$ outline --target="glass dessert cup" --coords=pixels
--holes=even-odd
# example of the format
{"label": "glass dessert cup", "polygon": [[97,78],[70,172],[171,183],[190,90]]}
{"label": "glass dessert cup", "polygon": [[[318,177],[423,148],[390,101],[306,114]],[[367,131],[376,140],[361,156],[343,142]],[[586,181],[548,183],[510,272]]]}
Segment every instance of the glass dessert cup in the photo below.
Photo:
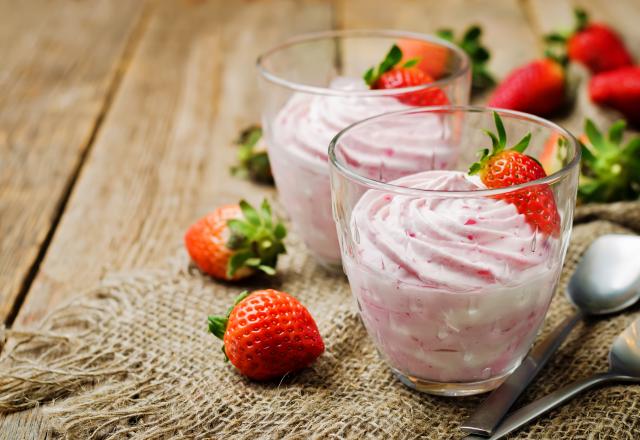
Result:
{"label": "glass dessert cup", "polygon": [[[570,236],[578,180],[580,153],[577,141],[564,129],[546,120],[519,112],[496,110],[504,122],[509,146],[513,145],[527,133],[532,133],[526,153],[543,163],[548,177],[515,186],[488,190],[478,177],[466,174],[470,165],[477,160],[477,151],[492,144],[484,129],[494,130],[493,109],[473,107],[433,107],[390,113],[359,122],[340,132],[331,142],[329,152],[334,216],[339,236],[343,266],[364,325],[380,354],[403,383],[418,390],[440,395],[460,396],[482,393],[497,387],[520,363],[532,345],[542,323],[558,281]],[[420,132],[425,126],[434,131],[434,120],[438,121],[437,136],[412,139],[416,148],[449,150],[449,160],[438,170],[414,172],[401,177],[388,171],[386,158],[380,157],[377,170],[351,159],[363,134],[397,140],[402,132]],[[535,201],[543,193],[552,198],[548,204],[558,210],[559,222],[551,232],[545,232],[544,225],[521,213],[512,200]]]}
{"label": "glass dessert cup", "polygon": [[[340,270],[340,250],[331,211],[331,199],[327,158],[327,146],[338,131],[355,122],[385,112],[413,108],[401,101],[402,97],[428,90],[441,89],[450,104],[467,104],[470,91],[470,72],[468,57],[455,46],[441,39],[415,33],[375,30],[353,30],[316,33],[296,38],[266,52],[258,58],[262,103],[262,121],[272,169],[281,202],[300,236],[313,256],[325,267]],[[362,78],[364,72],[370,67],[379,64],[392,46],[399,41],[419,47],[435,82],[415,87],[381,90],[370,90]],[[390,164],[400,173],[432,168],[437,161],[444,159],[423,149],[418,155],[399,154],[385,142],[365,137],[360,144],[359,160],[376,162],[381,155],[395,156],[395,162],[404,161],[401,165]]]}

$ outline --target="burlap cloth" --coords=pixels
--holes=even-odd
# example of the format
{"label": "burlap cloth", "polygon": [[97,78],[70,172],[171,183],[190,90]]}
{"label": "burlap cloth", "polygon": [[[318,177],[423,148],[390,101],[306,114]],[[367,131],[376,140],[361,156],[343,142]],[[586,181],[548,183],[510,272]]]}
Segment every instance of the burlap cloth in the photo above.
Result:
{"label": "burlap cloth", "polygon": [[[326,344],[326,353],[310,368],[279,383],[253,384],[236,373],[230,364],[224,363],[219,341],[205,331],[207,314],[224,311],[241,289],[265,285],[230,286],[217,283],[190,267],[183,253],[164,268],[110,276],[96,288],[77,297],[72,303],[52,313],[37,333],[6,333],[8,349],[0,362],[0,411],[10,412],[46,403],[44,411],[55,434],[72,438],[145,439],[168,438],[459,438],[458,425],[483,398],[440,398],[415,392],[400,384],[380,360],[356,314],[345,278],[324,273],[294,239],[280,265],[281,275],[270,283],[298,296],[315,317]],[[593,438],[640,439],[640,386],[625,385],[590,391],[516,434],[514,438],[543,439]],[[637,309],[589,324],[580,324],[520,402],[532,400],[576,379],[606,370],[609,344],[640,313]],[[564,287],[581,253],[594,238],[605,233],[640,233],[640,203],[624,203],[579,208],[560,290]],[[572,309],[562,294],[556,294],[545,323],[543,335]]]}

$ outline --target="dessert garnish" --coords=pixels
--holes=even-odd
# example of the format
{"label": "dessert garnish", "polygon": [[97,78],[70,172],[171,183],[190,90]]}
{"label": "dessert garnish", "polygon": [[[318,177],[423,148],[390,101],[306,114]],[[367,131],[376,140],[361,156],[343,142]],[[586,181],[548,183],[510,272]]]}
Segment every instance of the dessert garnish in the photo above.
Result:
{"label": "dessert garnish", "polygon": [[[403,62],[403,52],[395,43],[387,54],[383,61],[376,67],[372,67],[366,71],[363,77],[368,86],[373,89],[392,89],[414,87],[434,82],[434,78],[416,66],[421,61],[417,58],[413,58]],[[432,87],[398,95],[397,98],[402,103],[413,106],[425,106],[446,105],[450,102],[443,90],[437,87]]]}
{"label": "dessert garnish", "polygon": [[226,316],[210,316],[208,320],[210,332],[224,341],[222,350],[228,360],[244,375],[255,380],[265,380],[277,378],[309,366],[324,352],[324,344],[316,324],[308,310],[295,298],[289,294],[271,289],[255,291],[251,293],[245,292],[238,296]]}
{"label": "dessert garnish", "polygon": [[188,228],[184,238],[185,246],[194,263],[205,273],[217,279],[232,281],[242,279],[261,271],[269,275],[275,274],[278,255],[286,252],[283,240],[286,235],[286,228],[282,223],[274,219],[269,202],[265,199],[258,210],[243,200],[236,204],[224,205],[199,220]]}
{"label": "dessert garnish", "polygon": [[[536,159],[523,153],[530,143],[531,133],[526,134],[514,147],[507,148],[506,132],[502,121],[498,113],[494,111],[494,118],[497,134],[487,130],[487,135],[492,139],[492,149],[484,148],[481,152],[480,160],[472,165],[469,170],[469,174],[473,175],[477,174],[487,188],[503,188],[529,182],[546,177],[546,173],[544,169]],[[550,188],[545,185],[537,185],[497,196],[497,197],[516,206],[519,213],[523,215],[531,226],[549,235],[557,236],[560,231],[560,219],[553,194]]]}

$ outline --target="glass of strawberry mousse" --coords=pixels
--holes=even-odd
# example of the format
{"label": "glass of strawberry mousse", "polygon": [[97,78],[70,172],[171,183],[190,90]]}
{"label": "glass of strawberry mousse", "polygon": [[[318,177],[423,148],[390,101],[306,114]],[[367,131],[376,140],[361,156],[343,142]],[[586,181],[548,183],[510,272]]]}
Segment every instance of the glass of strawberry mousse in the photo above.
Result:
{"label": "glass of strawberry mousse", "polygon": [[[448,42],[434,37],[413,33],[377,30],[324,31],[298,37],[268,51],[258,58],[262,105],[262,120],[272,169],[281,202],[296,230],[313,256],[325,267],[340,269],[340,253],[335,225],[332,218],[327,148],[332,138],[345,127],[360,120],[390,111],[413,108],[418,105],[467,104],[470,91],[470,65],[466,54]],[[454,151],[445,145],[434,142],[417,149],[415,138],[440,136],[427,125],[418,133],[407,131],[397,138],[371,136],[365,133],[359,138],[357,147],[352,150],[351,159],[375,172],[383,168],[387,174],[397,177],[423,170],[449,167]],[[395,44],[402,50],[402,63],[413,58],[415,66],[427,74],[430,81],[416,86],[387,89],[375,89],[368,86],[363,76],[371,66],[378,66]],[[430,91],[437,97],[432,100],[408,99],[413,96],[426,96]]]}
{"label": "glass of strawberry mousse", "polygon": [[[423,108],[389,113],[351,125],[333,138],[329,150],[334,215],[338,230],[343,263],[360,316],[379,353],[401,381],[412,388],[434,394],[457,396],[486,392],[498,386],[521,362],[537,335],[558,282],[571,231],[579,171],[580,150],[574,136],[555,124],[528,114],[499,110],[508,148],[530,133],[530,142],[524,153],[540,161],[545,172],[534,181],[500,188],[487,187],[478,175],[468,175],[469,166],[478,160],[477,150],[492,147],[492,140],[483,130],[497,131],[492,108],[462,107]],[[411,140],[423,149],[439,148],[443,142],[458,152],[432,169],[418,171],[409,167],[402,177],[381,164],[377,172],[350,159],[364,137],[402,139],[402,133],[419,131],[438,120],[437,138],[427,136]]]}

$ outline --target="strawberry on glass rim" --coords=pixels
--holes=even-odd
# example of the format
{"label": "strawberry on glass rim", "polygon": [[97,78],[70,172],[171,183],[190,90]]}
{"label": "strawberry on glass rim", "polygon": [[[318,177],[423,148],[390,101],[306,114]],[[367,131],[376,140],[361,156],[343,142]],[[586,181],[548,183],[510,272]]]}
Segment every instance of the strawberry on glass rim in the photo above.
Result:
{"label": "strawberry on glass rim", "polygon": [[[372,67],[366,71],[363,77],[368,86],[373,89],[393,89],[414,87],[431,83],[435,81],[429,74],[417,67],[420,61],[417,57],[403,62],[403,51],[395,43],[387,54],[383,61],[376,67]],[[397,95],[399,101],[405,104],[413,106],[430,106],[445,105],[449,104],[449,100],[443,90],[437,87],[433,87]]]}
{"label": "strawberry on glass rim", "polygon": [[[498,113],[493,112],[497,134],[486,130],[492,141],[492,151],[487,148],[481,150],[481,159],[469,168],[469,175],[478,175],[487,188],[494,189],[507,187],[527,183],[547,176],[543,167],[536,159],[524,153],[529,144],[531,137],[531,133],[526,134],[514,147],[507,148],[507,141],[506,132],[502,121]],[[560,218],[552,191],[545,185],[536,185],[532,187],[519,190],[496,197],[514,205],[520,214],[524,215],[530,225],[548,235],[558,236],[560,231]]]}

